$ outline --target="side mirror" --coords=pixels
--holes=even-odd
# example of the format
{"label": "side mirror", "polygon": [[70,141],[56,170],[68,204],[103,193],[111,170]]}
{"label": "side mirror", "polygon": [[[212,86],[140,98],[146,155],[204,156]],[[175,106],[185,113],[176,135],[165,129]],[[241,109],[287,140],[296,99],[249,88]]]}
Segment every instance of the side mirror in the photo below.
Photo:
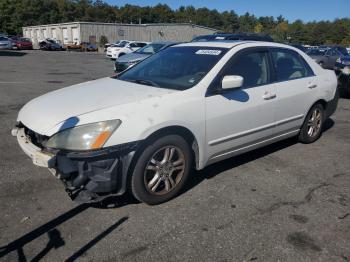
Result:
{"label": "side mirror", "polygon": [[226,75],[222,80],[222,89],[225,90],[234,89],[242,87],[243,83],[244,80],[242,76],[236,75]]}

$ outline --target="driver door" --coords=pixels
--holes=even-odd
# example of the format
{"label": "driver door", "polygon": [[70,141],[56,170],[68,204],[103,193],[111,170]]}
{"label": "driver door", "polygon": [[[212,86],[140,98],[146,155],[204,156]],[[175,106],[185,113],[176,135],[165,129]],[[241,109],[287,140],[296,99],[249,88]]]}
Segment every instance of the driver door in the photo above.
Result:
{"label": "driver door", "polygon": [[[209,158],[209,163],[218,161],[225,158],[238,154],[260,143],[264,140],[272,136],[274,132],[274,116],[276,92],[275,86],[270,84],[271,75],[269,55],[266,48],[251,48],[240,52],[232,57],[230,61],[227,63],[209,88],[206,98],[206,131],[207,151]],[[221,85],[222,78],[226,75],[239,75],[243,77],[244,81],[242,87],[234,90],[227,90],[223,92],[215,92]]]}

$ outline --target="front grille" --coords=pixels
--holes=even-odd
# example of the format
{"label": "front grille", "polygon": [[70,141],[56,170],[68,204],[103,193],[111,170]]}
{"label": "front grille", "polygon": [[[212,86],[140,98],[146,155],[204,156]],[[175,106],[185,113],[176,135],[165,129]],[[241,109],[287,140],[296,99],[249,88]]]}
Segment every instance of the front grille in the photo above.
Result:
{"label": "front grille", "polygon": [[27,137],[33,144],[41,148],[43,148],[44,143],[48,140],[49,137],[42,135],[39,134],[24,126],[24,130]]}

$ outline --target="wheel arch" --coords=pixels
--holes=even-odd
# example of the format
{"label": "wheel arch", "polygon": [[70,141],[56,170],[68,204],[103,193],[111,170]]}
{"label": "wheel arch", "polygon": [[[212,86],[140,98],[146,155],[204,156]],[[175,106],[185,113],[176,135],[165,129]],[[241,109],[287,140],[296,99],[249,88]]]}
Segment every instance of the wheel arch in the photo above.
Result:
{"label": "wheel arch", "polygon": [[149,134],[142,140],[141,140],[139,145],[137,149],[132,156],[132,158],[125,174],[123,177],[123,182],[125,186],[124,189],[126,191],[130,191],[132,173],[138,159],[143,151],[144,148],[158,138],[164,136],[172,134],[180,135],[182,137],[187,141],[191,149],[193,155],[193,159],[196,170],[200,168],[200,153],[198,141],[194,134],[188,128],[178,125],[172,125],[170,126],[162,127],[154,131]]}
{"label": "wheel arch", "polygon": [[161,137],[168,135],[179,135],[184,138],[190,147],[193,155],[194,163],[197,170],[199,168],[200,154],[198,140],[191,130],[183,126],[177,125],[173,125],[171,126],[166,126],[154,131],[150,134],[141,142],[140,147],[141,150],[148,144],[153,141]]}

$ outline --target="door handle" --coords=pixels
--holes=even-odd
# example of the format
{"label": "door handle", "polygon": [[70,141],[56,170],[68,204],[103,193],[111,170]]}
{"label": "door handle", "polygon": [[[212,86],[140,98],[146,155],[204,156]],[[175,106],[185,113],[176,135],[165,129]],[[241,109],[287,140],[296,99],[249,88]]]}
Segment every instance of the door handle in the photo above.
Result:
{"label": "door handle", "polygon": [[267,92],[263,95],[263,99],[266,100],[270,100],[276,98],[276,94],[272,94],[268,92]]}
{"label": "door handle", "polygon": [[316,88],[317,86],[317,84],[309,84],[308,87],[310,89]]}

